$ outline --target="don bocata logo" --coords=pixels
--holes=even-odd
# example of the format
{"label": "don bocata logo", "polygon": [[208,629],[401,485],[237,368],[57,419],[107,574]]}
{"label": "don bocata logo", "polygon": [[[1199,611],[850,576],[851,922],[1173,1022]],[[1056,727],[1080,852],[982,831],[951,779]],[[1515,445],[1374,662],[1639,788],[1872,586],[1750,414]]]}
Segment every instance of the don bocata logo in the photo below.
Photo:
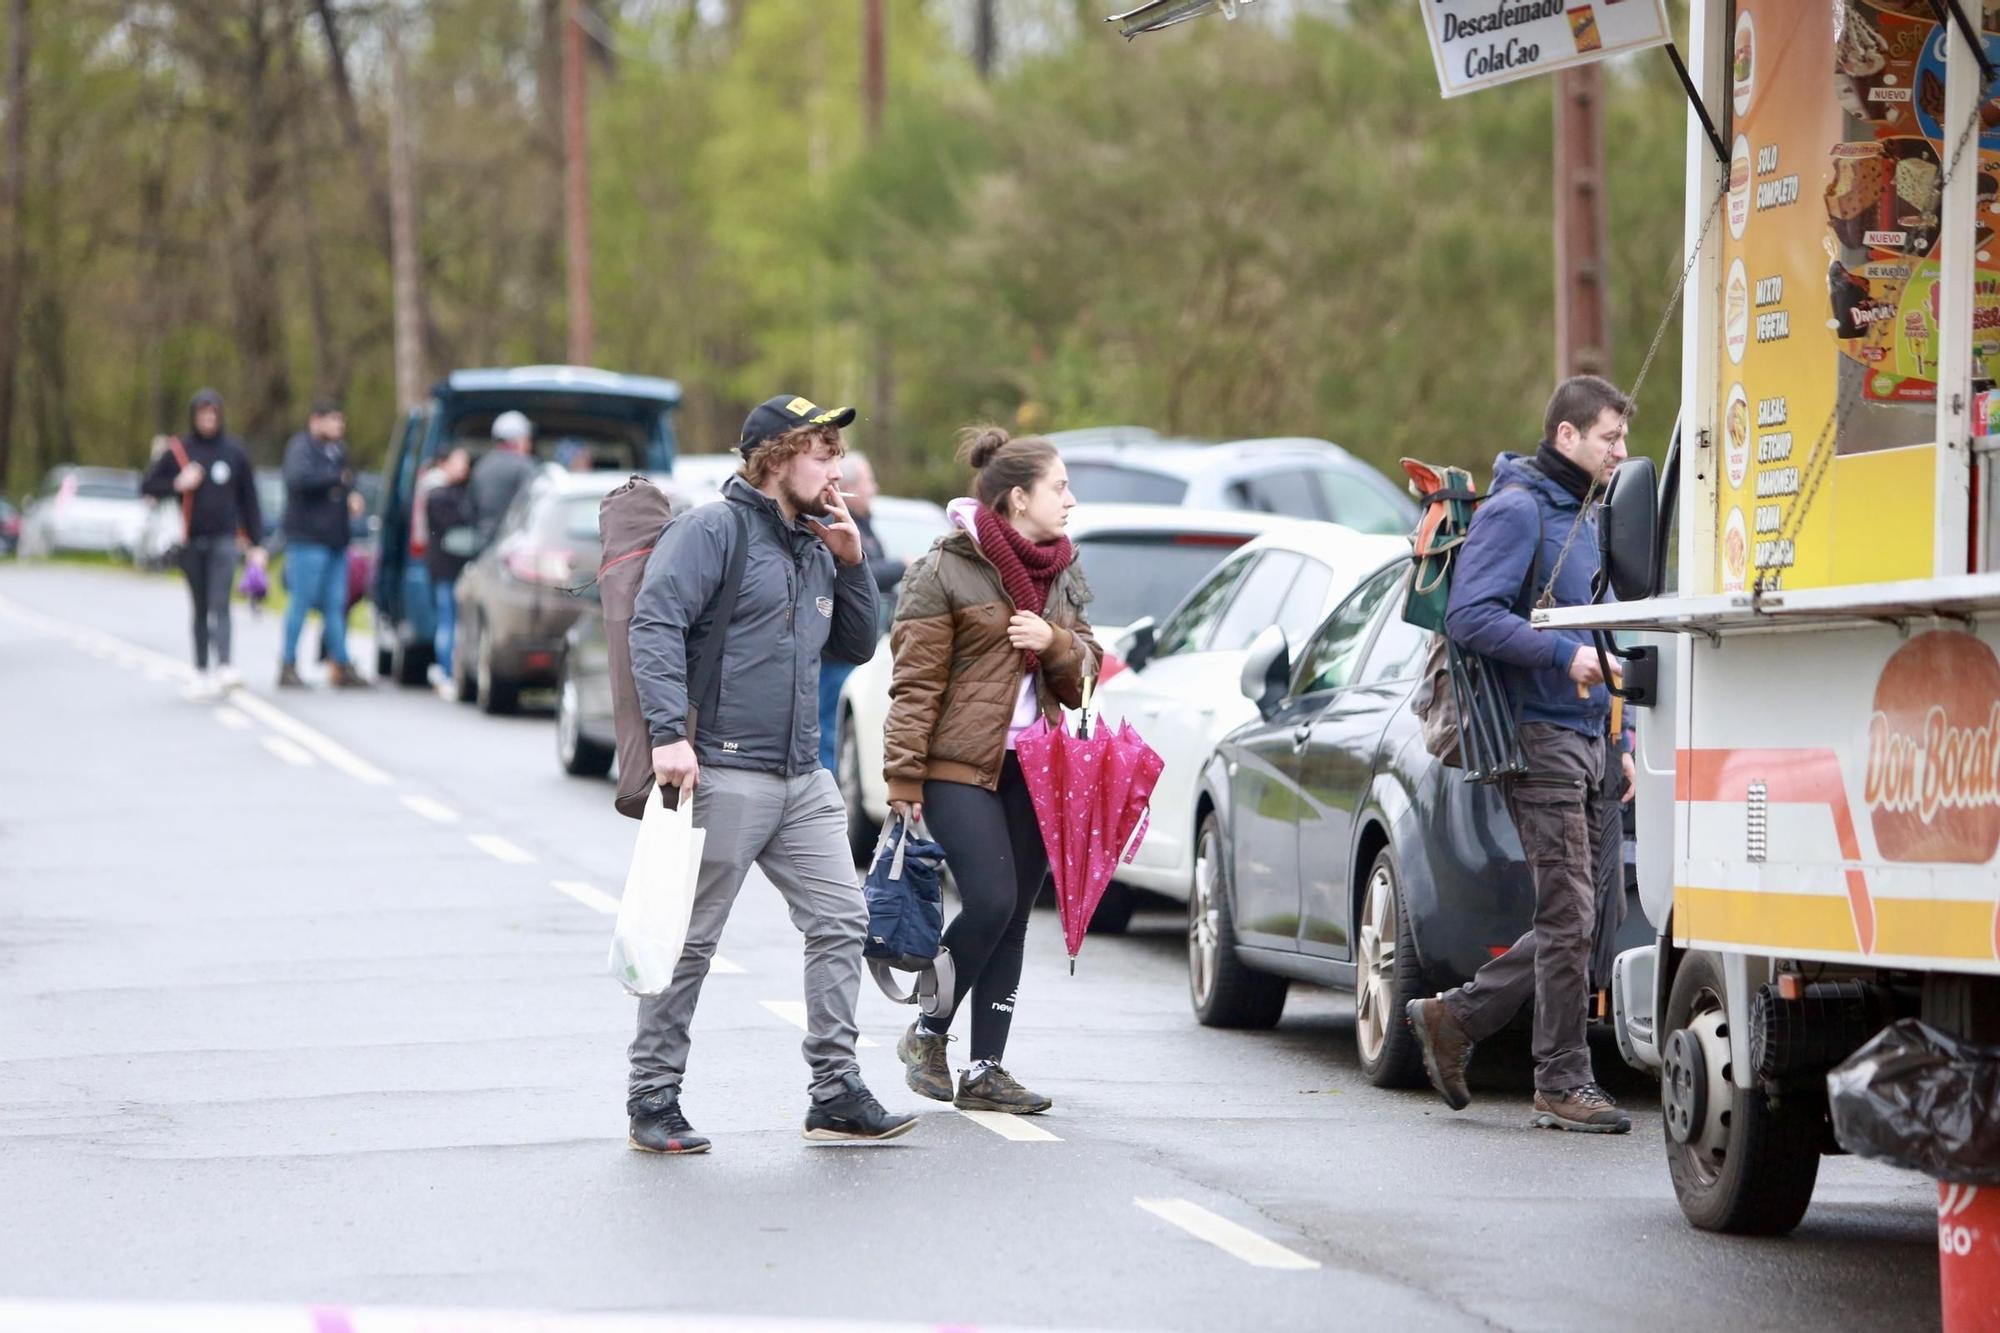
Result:
{"label": "don bocata logo", "polygon": [[1864,797],[1881,857],[1899,862],[1984,864],[2000,849],[2000,659],[1977,637],[1958,631],[1930,631],[1914,637],[1888,660],[1876,687],[1868,730]]}

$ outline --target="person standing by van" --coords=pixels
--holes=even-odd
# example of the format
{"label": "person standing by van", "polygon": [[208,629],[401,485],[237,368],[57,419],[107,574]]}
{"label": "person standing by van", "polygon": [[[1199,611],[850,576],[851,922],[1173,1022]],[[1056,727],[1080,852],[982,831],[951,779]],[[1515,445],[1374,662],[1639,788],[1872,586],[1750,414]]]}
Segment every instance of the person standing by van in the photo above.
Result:
{"label": "person standing by van", "polygon": [[[943,935],[957,974],[952,1011],[913,1022],[897,1047],[912,1091],[963,1109],[1032,1114],[1050,1109],[1052,1099],[1024,1088],[1002,1067],[1022,970],[1026,928],[1048,868],[1046,851],[1015,749],[1016,739],[1040,717],[1059,722],[1061,705],[1080,706],[1084,681],[1098,674],[1101,655],[1083,611],[1091,596],[1065,530],[1074,500],[1062,459],[1046,440],[987,427],[962,432],[959,459],[976,470],[975,497],[956,500],[947,508],[955,529],[907,572],[891,634],[894,668],[885,738],[885,771],[894,818],[928,821],[959,886],[962,910]],[[972,999],[970,1064],[954,1092],[945,1048],[952,1016],[968,994]]]}
{"label": "person standing by van", "polygon": [[190,432],[169,440],[168,447],[154,460],[141,485],[144,495],[181,504],[184,521],[182,565],[191,592],[193,655],[198,678],[188,692],[192,698],[211,698],[242,683],[231,662],[231,598],[241,543],[247,545],[248,559],[261,570],[264,566],[263,529],[250,455],[240,440],[224,432],[223,402],[216,390],[204,388],[190,402]]}
{"label": "person standing by van", "polygon": [[468,451],[462,446],[453,448],[432,471],[429,485],[423,488],[423,509],[427,542],[425,561],[432,595],[435,623],[432,664],[427,675],[431,684],[441,695],[452,692],[456,629],[456,580],[474,553],[476,534],[468,487],[471,465]]}
{"label": "person standing by van", "polygon": [[[804,1136],[815,1141],[892,1139],[914,1128],[915,1117],[887,1112],[862,1081],[855,1052],[866,904],[849,854],[844,807],[832,777],[818,764],[817,689],[822,652],[856,664],[872,658],[877,640],[877,598],[858,531],[840,494],[842,429],[855,418],[853,408],[822,409],[803,397],[780,394],[751,411],[739,438],[742,468],[724,487],[723,502],[696,507],[668,524],[647,561],[629,630],[633,678],[653,745],[653,768],[658,787],[694,801],[693,822],[708,832],[683,953],[666,992],[640,1001],[628,1093],[629,1145],[638,1150],[675,1154],[707,1151],[711,1141],[693,1131],[679,1103],[700,990],[734,902],[752,864],[780,891],[805,939],[806,1058],[811,1070]],[[720,634],[720,673],[712,699],[690,699],[690,664]],[[740,578],[727,622],[716,624],[734,558]]]}
{"label": "person standing by van", "polygon": [[509,507],[538,470],[532,451],[533,428],[527,416],[517,411],[500,412],[491,426],[492,446],[473,466],[469,483],[472,508],[481,550],[491,544]]}
{"label": "person standing by van", "polygon": [[344,413],[338,403],[327,398],[314,404],[306,428],[287,443],[283,467],[287,495],[281,523],[287,539],[284,559],[289,596],[278,685],[288,689],[304,685],[296,667],[298,646],[308,614],[318,610],[331,683],[340,688],[359,688],[368,685],[353,669],[347,650],[347,553],[353,525],[350,502],[353,473],[346,446]]}

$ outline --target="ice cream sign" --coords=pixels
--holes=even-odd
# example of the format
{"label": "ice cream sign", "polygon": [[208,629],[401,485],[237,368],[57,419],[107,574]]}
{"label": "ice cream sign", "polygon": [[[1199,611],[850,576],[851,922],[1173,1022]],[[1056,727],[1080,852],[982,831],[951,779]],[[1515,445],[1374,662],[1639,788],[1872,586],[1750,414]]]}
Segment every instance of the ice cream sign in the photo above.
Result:
{"label": "ice cream sign", "polygon": [[1664,0],[1420,0],[1444,97],[1450,97],[1664,43],[1671,40]]}

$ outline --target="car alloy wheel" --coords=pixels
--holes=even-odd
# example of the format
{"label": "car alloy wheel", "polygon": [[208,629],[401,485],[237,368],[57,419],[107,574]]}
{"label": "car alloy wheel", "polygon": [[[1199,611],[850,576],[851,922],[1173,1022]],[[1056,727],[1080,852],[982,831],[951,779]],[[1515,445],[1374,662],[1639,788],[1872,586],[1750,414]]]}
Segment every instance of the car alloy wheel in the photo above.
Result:
{"label": "car alloy wheel", "polygon": [[1196,1006],[1206,1006],[1212,998],[1216,980],[1220,947],[1220,910],[1216,897],[1215,868],[1220,852],[1217,836],[1211,824],[1205,826],[1197,847],[1189,909],[1188,951],[1190,984]]}
{"label": "car alloy wheel", "polygon": [[556,733],[559,759],[566,769],[574,770],[577,766],[577,754],[580,735],[580,705],[575,684],[565,672],[559,689],[556,714]]}
{"label": "car alloy wheel", "polygon": [[1403,1022],[1402,1008],[1394,1004],[1397,992],[1395,974],[1398,958],[1398,909],[1394,883],[1386,862],[1379,861],[1371,874],[1364,901],[1357,944],[1356,1011],[1357,1039],[1362,1057],[1372,1067],[1380,1058],[1392,1022]]}

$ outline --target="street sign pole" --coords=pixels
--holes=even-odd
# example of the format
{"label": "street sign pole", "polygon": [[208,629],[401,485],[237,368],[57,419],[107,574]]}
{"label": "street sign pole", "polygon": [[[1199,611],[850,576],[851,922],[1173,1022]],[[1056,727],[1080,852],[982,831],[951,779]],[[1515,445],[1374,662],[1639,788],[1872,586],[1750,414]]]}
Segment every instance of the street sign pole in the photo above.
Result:
{"label": "street sign pole", "polygon": [[1610,367],[1602,122],[1602,81],[1598,64],[1567,67],[1555,73],[1554,191],[1555,239],[1555,365],[1558,379],[1580,374],[1606,375]]}

